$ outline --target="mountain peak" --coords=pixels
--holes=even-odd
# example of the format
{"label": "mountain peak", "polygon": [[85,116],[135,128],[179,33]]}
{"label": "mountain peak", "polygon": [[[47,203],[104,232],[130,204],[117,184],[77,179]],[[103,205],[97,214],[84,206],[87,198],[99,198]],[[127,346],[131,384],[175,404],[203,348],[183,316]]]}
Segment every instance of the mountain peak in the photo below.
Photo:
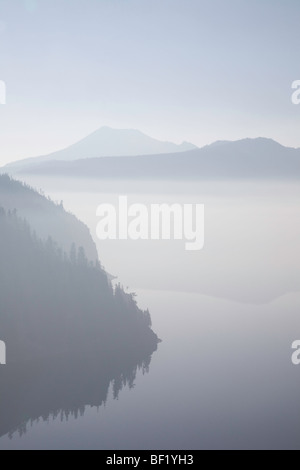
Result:
{"label": "mountain peak", "polygon": [[179,145],[171,142],[158,140],[148,136],[139,130],[133,129],[115,129],[104,125],[87,136],[68,147],[50,154],[19,161],[6,166],[7,168],[36,163],[48,161],[70,161],[93,158],[104,157],[136,156],[141,155],[164,154],[182,152],[189,150],[196,149],[196,146],[188,142],[184,142]]}

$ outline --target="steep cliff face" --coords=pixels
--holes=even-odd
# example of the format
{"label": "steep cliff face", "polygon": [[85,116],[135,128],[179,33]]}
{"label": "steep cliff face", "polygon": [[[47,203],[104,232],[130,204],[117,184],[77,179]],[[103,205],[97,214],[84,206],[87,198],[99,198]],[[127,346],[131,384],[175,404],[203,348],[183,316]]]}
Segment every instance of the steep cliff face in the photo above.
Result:
{"label": "steep cliff face", "polygon": [[97,250],[87,227],[73,215],[65,211],[62,205],[58,205],[43,196],[29,187],[17,181],[13,180],[7,175],[0,175],[0,206],[6,210],[12,211],[16,209],[19,217],[26,219],[39,238],[46,241],[50,235],[57,243],[63,251],[69,254],[73,243],[78,247],[82,246],[89,261],[95,262],[98,258]]}
{"label": "steep cliff face", "polygon": [[18,217],[17,212],[6,211],[0,206],[0,337],[7,349],[7,364],[0,367],[0,436],[18,429],[20,433],[25,432],[27,423],[41,417],[47,419],[52,416],[83,413],[86,405],[100,406],[105,402],[111,385],[114,399],[125,385],[132,387],[138,370],[148,371],[152,354],[156,350],[159,340],[151,328],[150,312],[139,310],[132,294],[125,293],[119,284],[114,289],[99,263],[90,264],[82,247],[76,250],[74,244],[68,256],[51,237],[45,242],[35,235],[26,221]]}
{"label": "steep cliff face", "polygon": [[[120,285],[113,287],[99,262],[87,228],[64,210],[30,189],[4,176],[0,179],[0,338],[6,347],[6,365],[0,366],[0,436],[17,430],[24,433],[27,423],[31,420],[53,416],[83,413],[86,405],[99,405],[104,404],[111,384],[115,399],[125,384],[132,388],[138,368],[147,372],[152,356],[160,340],[151,328],[150,312],[139,309],[133,295],[124,292]],[[33,230],[28,220],[32,221]]]}
{"label": "steep cliff face", "polygon": [[16,213],[7,212],[0,206],[0,300],[0,326],[1,338],[7,345],[7,364],[51,358],[61,357],[67,354],[92,354],[109,361],[112,355],[137,353],[156,347],[158,339],[151,329],[151,319],[148,311],[142,311],[138,308],[133,295],[125,293],[119,284],[114,290],[99,262],[91,266],[82,247],[76,250],[74,244],[68,257],[51,237],[45,243],[32,232],[27,222],[19,218]]}

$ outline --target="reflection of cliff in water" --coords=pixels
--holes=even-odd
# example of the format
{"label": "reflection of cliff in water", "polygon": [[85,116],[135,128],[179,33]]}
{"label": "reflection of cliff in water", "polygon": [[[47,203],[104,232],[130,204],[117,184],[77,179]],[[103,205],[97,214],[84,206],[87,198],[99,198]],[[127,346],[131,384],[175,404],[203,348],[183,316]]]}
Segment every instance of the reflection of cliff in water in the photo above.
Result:
{"label": "reflection of cliff in water", "polygon": [[[62,247],[50,234],[46,241],[35,232],[28,222],[19,215],[17,208],[12,211],[2,208],[0,203],[0,338],[6,345],[6,364],[0,368],[0,435],[22,428],[31,420],[41,417],[47,418],[60,412],[67,414],[83,411],[85,405],[100,405],[105,401],[111,382],[116,397],[124,384],[132,386],[138,366],[147,371],[152,353],[156,350],[159,339],[151,328],[151,318],[148,310],[143,311],[138,307],[134,293],[125,292],[120,284],[113,286],[99,261],[91,262],[87,256],[83,246],[77,247],[73,239],[69,239],[70,253],[63,251]],[[21,185],[6,178],[4,183],[13,196],[23,189]],[[33,201],[39,200],[40,196],[28,189]],[[32,211],[36,210],[33,202]],[[3,182],[0,177],[0,187]]]}
{"label": "reflection of cliff in water", "polygon": [[99,407],[106,402],[110,386],[116,399],[124,386],[133,387],[138,370],[148,372],[152,354],[157,347],[149,342],[141,347],[122,352],[112,353],[103,360],[91,355],[86,354],[75,358],[70,356],[57,357],[50,361],[45,361],[38,363],[29,362],[3,366],[0,370],[0,436],[7,434],[12,435],[16,430],[22,435],[26,430],[28,425],[39,418],[46,420],[60,416],[67,419],[70,415],[76,417],[84,413],[86,406],[95,406]]}

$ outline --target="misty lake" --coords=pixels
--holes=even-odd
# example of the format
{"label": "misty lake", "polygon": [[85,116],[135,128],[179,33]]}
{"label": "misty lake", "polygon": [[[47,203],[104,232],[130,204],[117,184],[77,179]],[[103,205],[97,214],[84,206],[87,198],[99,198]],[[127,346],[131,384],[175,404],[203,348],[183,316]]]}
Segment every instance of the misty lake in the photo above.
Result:
{"label": "misty lake", "polygon": [[[105,404],[99,407],[87,406],[80,415],[30,422],[30,416],[24,416],[27,426],[26,433],[0,437],[0,449],[13,448],[130,449],[299,448],[300,428],[299,411],[300,391],[300,367],[292,366],[292,342],[300,337],[299,311],[300,306],[299,279],[300,228],[299,217],[300,190],[298,184],[278,182],[258,182],[171,183],[82,180],[54,181],[27,177],[27,181],[36,188],[42,187],[54,200],[63,201],[64,207],[88,225],[97,246],[101,262],[109,273],[116,275],[125,288],[136,293],[139,306],[150,310],[154,330],[162,340],[152,358],[148,373],[137,372],[134,388],[125,387],[115,400],[111,389]],[[197,203],[205,205],[205,245],[203,250],[188,252],[184,250],[184,241],[99,241],[96,236],[96,207],[103,203],[117,204],[119,194],[127,195],[131,203]]]}

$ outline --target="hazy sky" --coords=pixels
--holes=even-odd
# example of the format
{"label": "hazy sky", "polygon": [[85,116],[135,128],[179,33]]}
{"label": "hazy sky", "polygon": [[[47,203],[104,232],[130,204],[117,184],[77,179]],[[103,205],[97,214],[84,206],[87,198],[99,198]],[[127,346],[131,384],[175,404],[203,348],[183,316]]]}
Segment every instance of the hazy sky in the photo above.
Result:
{"label": "hazy sky", "polygon": [[262,136],[271,137],[286,145],[300,147],[300,107],[291,103],[291,83],[300,77],[300,4],[298,0],[0,0],[0,79],[5,81],[7,88],[7,105],[0,105],[0,165],[12,160],[50,152],[70,144],[103,125],[125,128],[137,128],[156,138],[178,142],[187,140],[201,146],[216,140]]}

